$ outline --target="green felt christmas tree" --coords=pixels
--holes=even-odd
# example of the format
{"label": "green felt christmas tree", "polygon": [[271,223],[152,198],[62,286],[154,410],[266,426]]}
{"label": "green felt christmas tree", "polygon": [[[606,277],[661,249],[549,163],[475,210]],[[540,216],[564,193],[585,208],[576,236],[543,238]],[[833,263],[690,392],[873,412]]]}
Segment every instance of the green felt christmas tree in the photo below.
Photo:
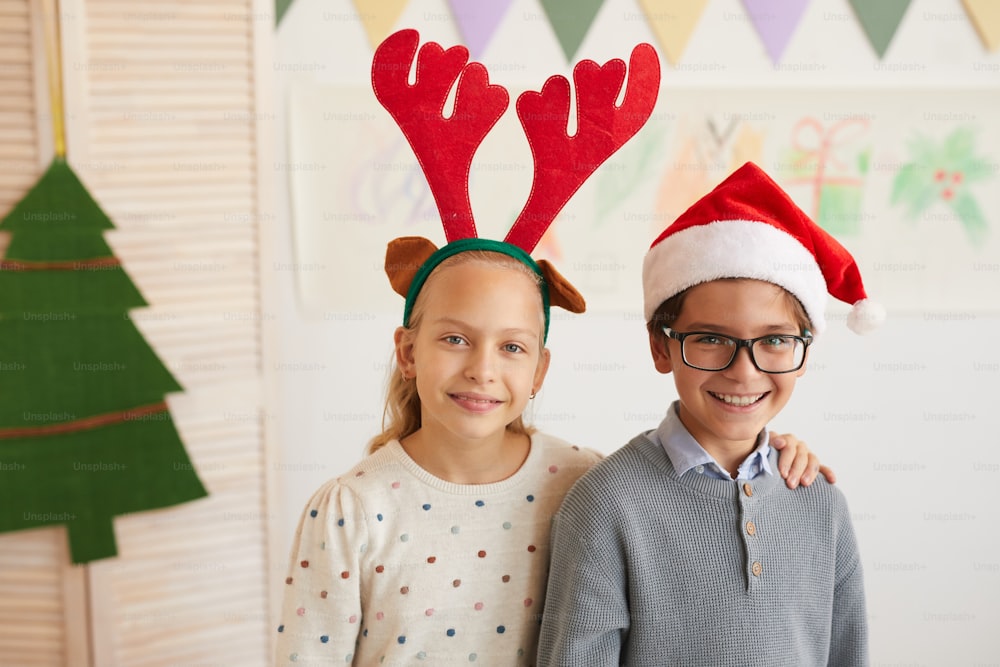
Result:
{"label": "green felt christmas tree", "polygon": [[67,526],[72,562],[80,563],[116,555],[112,518],[117,515],[165,507],[207,495],[191,463],[165,403],[165,395],[182,389],[130,319],[129,310],[147,305],[102,235],[114,227],[63,158],[55,157],[43,177],[0,223],[0,230],[10,233],[10,244],[0,266],[0,532],[58,524]]}

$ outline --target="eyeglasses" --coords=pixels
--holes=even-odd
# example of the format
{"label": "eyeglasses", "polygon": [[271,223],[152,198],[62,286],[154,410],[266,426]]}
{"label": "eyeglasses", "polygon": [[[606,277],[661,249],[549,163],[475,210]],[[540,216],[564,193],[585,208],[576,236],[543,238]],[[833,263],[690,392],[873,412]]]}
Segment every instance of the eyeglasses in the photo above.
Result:
{"label": "eyeglasses", "polygon": [[764,373],[775,374],[787,373],[799,370],[804,363],[806,349],[813,339],[807,332],[804,336],[780,334],[772,334],[750,339],[741,339],[716,333],[699,331],[680,333],[665,326],[661,329],[666,336],[680,342],[682,360],[687,366],[703,371],[720,371],[726,369],[733,363],[740,348],[747,348],[750,358],[756,369]]}

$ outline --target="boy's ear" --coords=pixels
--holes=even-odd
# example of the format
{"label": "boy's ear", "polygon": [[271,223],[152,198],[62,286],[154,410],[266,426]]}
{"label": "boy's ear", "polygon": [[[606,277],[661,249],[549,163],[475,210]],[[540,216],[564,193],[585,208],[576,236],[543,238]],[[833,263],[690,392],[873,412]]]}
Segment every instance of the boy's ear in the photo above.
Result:
{"label": "boy's ear", "polygon": [[413,379],[415,376],[414,365],[413,346],[411,334],[412,332],[404,327],[400,326],[394,332],[395,357],[398,370],[405,379]]}
{"label": "boy's ear", "polygon": [[649,333],[649,339],[651,354],[654,362],[654,366],[659,373],[668,374],[672,371],[672,364],[667,343],[664,338],[653,333]]}
{"label": "boy's ear", "polygon": [[417,271],[437,249],[434,243],[423,237],[409,236],[394,239],[388,243],[386,252],[384,268],[394,291],[405,298],[408,294],[409,288]]}
{"label": "boy's ear", "polygon": [[573,313],[584,313],[586,306],[584,298],[569,281],[558,272],[548,261],[543,259],[536,262],[540,268],[549,291],[550,306],[557,306]]}

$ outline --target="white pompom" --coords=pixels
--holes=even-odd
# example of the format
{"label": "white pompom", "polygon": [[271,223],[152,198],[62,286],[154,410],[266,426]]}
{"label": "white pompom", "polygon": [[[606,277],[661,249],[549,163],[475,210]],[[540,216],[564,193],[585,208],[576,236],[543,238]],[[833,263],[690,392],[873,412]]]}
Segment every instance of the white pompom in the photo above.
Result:
{"label": "white pompom", "polygon": [[854,332],[862,335],[870,333],[879,328],[886,318],[886,312],[883,306],[869,299],[862,299],[854,304],[847,318],[847,326]]}

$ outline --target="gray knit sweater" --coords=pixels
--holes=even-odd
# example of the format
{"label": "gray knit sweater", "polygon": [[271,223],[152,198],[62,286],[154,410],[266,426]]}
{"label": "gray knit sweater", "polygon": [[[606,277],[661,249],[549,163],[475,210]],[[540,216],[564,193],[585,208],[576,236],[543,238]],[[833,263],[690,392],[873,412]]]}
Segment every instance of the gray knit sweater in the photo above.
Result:
{"label": "gray knit sweater", "polygon": [[554,519],[550,576],[539,645],[539,666],[592,667],[624,665],[649,666],[763,667],[854,666],[868,665],[867,630],[861,564],[846,502],[840,491],[820,478],[809,487],[789,491],[778,475],[763,475],[749,482],[714,479],[691,470],[679,479],[664,449],[641,434],[583,476],[574,486]]}

